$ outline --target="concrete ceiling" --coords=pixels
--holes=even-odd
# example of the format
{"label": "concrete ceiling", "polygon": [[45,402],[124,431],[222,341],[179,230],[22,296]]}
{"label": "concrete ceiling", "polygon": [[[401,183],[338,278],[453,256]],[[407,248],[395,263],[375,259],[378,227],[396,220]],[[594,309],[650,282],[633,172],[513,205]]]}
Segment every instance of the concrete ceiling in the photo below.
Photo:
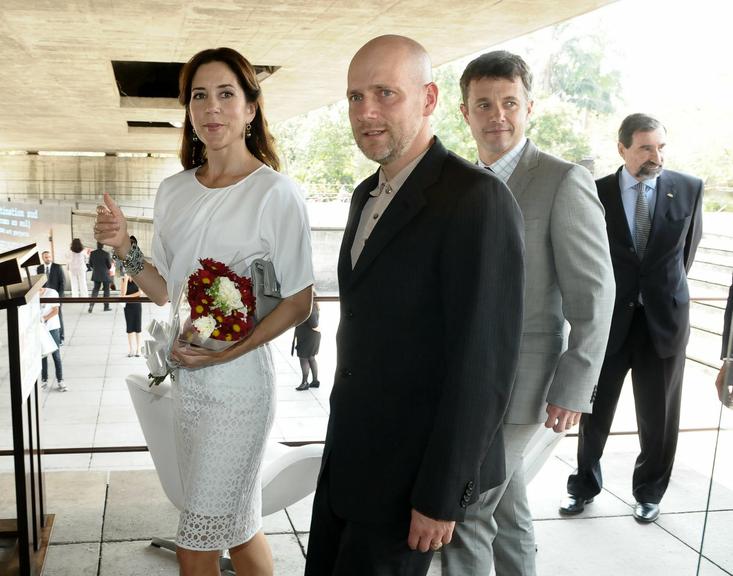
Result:
{"label": "concrete ceiling", "polygon": [[242,52],[253,64],[281,67],[263,82],[266,114],[273,123],[335,101],[345,94],[345,73],[352,54],[371,37],[387,33],[401,33],[420,41],[428,50],[436,66],[518,36],[598,8],[612,0],[390,0],[362,1],[312,0],[259,0],[246,2],[234,0],[0,0],[0,150],[123,151],[162,152],[179,148],[179,129],[128,129],[127,121],[180,122],[184,110],[167,102],[122,104],[110,62],[114,60],[184,62],[201,49],[228,45]]}

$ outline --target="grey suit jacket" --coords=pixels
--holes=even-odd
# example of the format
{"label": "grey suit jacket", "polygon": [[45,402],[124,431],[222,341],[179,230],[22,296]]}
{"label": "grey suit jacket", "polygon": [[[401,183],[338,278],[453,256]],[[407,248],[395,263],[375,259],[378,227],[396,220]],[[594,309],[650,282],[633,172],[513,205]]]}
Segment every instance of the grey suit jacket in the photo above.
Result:
{"label": "grey suit jacket", "polygon": [[[573,411],[591,412],[597,383],[605,352],[614,304],[615,284],[609,251],[603,207],[598,198],[594,181],[590,173],[584,168],[539,151],[529,140],[517,166],[507,183],[524,215],[526,249],[524,315],[518,372],[505,421],[514,424],[531,424],[546,420],[545,408],[548,402]],[[569,336],[564,329],[566,320],[569,325]]]}

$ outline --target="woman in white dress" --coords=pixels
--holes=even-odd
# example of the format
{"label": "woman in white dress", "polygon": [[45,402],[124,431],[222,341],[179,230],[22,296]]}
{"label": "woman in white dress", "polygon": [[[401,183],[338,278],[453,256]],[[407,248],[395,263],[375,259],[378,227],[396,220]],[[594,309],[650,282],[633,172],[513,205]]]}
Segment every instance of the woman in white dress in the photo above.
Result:
{"label": "woman in white dress", "polygon": [[70,246],[69,271],[71,282],[71,291],[73,297],[88,297],[87,274],[87,261],[85,248],[79,238],[74,238]]}
{"label": "woman in white dress", "polygon": [[182,576],[217,576],[219,550],[228,549],[238,575],[272,575],[271,551],[261,530],[260,466],[275,407],[274,371],[267,342],[306,319],[311,310],[313,278],[309,227],[304,203],[296,184],[277,172],[278,161],[262,110],[262,100],[254,69],[241,55],[231,49],[221,48],[197,53],[181,71],[179,100],[187,109],[180,157],[185,170],[163,181],[156,196],[152,263],[142,262],[142,253],[129,240],[124,216],[113,200],[105,194],[105,207],[99,207],[94,236],[113,249],[142,290],[161,306],[180,290],[189,274],[196,269],[199,258],[213,258],[225,263],[241,276],[256,257],[272,260],[284,300],[259,323],[248,338],[221,353],[176,345],[172,355],[181,363],[174,385],[178,450],[185,496],[177,537],[179,563]]}

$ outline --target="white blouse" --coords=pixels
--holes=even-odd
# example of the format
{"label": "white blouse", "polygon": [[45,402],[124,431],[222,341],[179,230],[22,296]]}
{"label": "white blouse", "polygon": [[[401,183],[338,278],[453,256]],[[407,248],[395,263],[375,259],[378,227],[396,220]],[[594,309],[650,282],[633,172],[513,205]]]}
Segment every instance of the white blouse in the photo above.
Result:
{"label": "white blouse", "polygon": [[195,176],[196,168],[184,171],[165,179],[159,187],[154,206],[154,230],[152,246],[152,260],[159,273],[166,279],[169,298],[174,298],[189,275],[199,267],[198,258],[211,258],[223,262],[239,275],[248,275],[250,263],[257,258],[272,260],[283,297],[291,296],[314,283],[311,250],[310,228],[305,203],[299,188],[291,179],[264,165],[235,184],[221,188],[206,188]]}

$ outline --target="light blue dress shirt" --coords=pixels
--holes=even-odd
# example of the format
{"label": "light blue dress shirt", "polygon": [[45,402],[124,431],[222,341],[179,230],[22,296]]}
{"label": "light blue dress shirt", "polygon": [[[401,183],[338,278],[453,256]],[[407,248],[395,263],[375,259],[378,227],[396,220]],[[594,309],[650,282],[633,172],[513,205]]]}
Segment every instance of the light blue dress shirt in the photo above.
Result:
{"label": "light blue dress shirt", "polygon": [[[635,208],[637,196],[637,191],[634,187],[638,181],[630,174],[625,165],[621,171],[620,182],[621,197],[628,226],[631,234],[632,240],[635,238]],[[650,218],[653,220],[656,201],[656,195],[657,177],[642,181],[645,183],[645,194],[649,208]]]}

